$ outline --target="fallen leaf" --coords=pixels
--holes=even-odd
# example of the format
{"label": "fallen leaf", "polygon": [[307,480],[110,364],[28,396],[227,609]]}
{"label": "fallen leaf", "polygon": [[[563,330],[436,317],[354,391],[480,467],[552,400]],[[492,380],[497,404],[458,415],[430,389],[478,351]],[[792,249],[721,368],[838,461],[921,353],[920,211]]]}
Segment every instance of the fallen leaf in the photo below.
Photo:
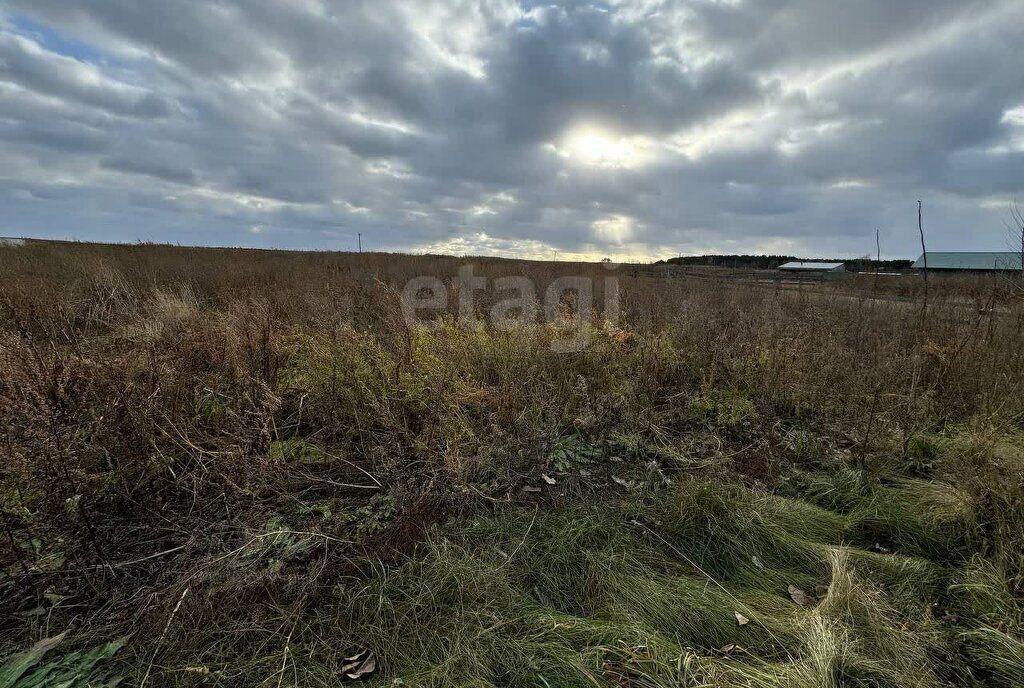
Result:
{"label": "fallen leaf", "polygon": [[717,650],[717,653],[726,656],[726,657],[745,653],[746,649],[741,645],[734,643],[730,643]]}
{"label": "fallen leaf", "polygon": [[376,662],[374,653],[370,650],[365,650],[355,655],[345,659],[341,671],[348,679],[358,679],[373,672],[376,668]]}
{"label": "fallen leaf", "polygon": [[50,602],[55,605],[56,605],[70,598],[68,596],[62,595],[48,591],[44,593],[44,597]]}
{"label": "fallen leaf", "polygon": [[738,625],[743,626],[749,624],[749,619],[742,614],[735,610],[734,614],[737,621]]}
{"label": "fallen leaf", "polygon": [[556,484],[556,480],[546,474],[542,474],[542,477],[545,482],[549,485],[554,485]]}
{"label": "fallen leaf", "polygon": [[791,598],[795,603],[801,606],[809,605],[810,599],[803,590],[792,585],[789,585],[788,591]]}
{"label": "fallen leaf", "polygon": [[369,650],[363,650],[358,653],[344,659],[345,663],[342,668],[342,671],[346,671],[350,669],[352,664],[359,664],[367,657],[370,652]]}

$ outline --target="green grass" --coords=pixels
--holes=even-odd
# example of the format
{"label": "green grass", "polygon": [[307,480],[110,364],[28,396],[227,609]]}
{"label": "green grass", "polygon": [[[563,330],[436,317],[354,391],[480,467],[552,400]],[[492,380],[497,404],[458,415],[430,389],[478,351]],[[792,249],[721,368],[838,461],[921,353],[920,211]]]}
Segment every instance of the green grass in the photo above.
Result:
{"label": "green grass", "polygon": [[[150,685],[274,685],[341,686],[343,658],[372,649],[377,669],[362,680],[368,686],[482,687],[489,686],[724,686],[861,686],[914,687],[962,685],[1018,686],[1024,663],[1020,604],[1008,586],[1005,573],[984,556],[962,557],[979,535],[976,509],[967,496],[949,485],[907,479],[873,487],[846,514],[734,483],[685,478],[671,487],[593,506],[571,505],[550,509],[504,508],[489,516],[457,519],[431,533],[409,560],[392,564],[365,562],[359,570],[339,577],[327,595],[287,613],[263,605],[247,609],[226,598],[213,626],[187,629],[187,638],[162,649]],[[256,572],[288,560],[287,542],[267,538],[240,555],[230,568]],[[113,655],[77,652],[40,665],[54,676],[88,659],[83,677]],[[146,664],[144,655],[117,667],[131,674]],[[863,546],[877,538],[893,551],[870,551]],[[802,604],[790,594],[794,586],[806,594]],[[45,685],[21,679],[10,686]]]}
{"label": "green grass", "polygon": [[[784,484],[785,497],[728,476],[674,474],[670,485],[660,482],[591,503],[498,507],[488,514],[457,518],[431,530],[410,556],[389,561],[365,556],[301,596],[304,578],[329,540],[285,522],[294,517],[339,524],[340,533],[364,543],[383,532],[397,513],[392,495],[376,494],[364,505],[339,515],[320,503],[298,501],[285,516],[270,516],[246,546],[212,558],[217,567],[189,580],[202,622],[182,621],[168,641],[122,656],[120,642],[92,649],[70,638],[65,651],[29,652],[11,660],[0,686],[100,685],[116,674],[136,679],[150,670],[149,685],[343,685],[345,657],[372,650],[377,667],[361,681],[370,686],[480,687],[669,686],[856,686],[915,687],[972,685],[1011,688],[1024,676],[1024,613],[1005,555],[1018,542],[1004,532],[1015,507],[980,501],[967,486],[900,476],[891,466],[880,473],[844,464],[823,464]],[[579,433],[555,442],[550,464],[559,470],[600,469],[608,460]],[[302,439],[272,442],[270,458],[285,464],[331,466],[330,453]],[[639,442],[620,438],[615,445],[642,455]],[[274,601],[281,594],[299,601],[289,608]],[[948,454],[934,454],[938,472]],[[237,585],[239,597],[224,594]]]}
{"label": "green grass", "polygon": [[1019,688],[1024,685],[1024,645],[1019,638],[990,627],[984,626],[963,633],[960,637],[963,652],[977,668],[977,673],[986,680],[987,685],[1009,688]]}
{"label": "green grass", "polygon": [[[888,554],[883,565],[853,555],[842,544],[844,517],[743,489],[686,484],[641,510],[571,509],[542,515],[515,511],[458,525],[437,533],[417,561],[383,572],[343,596],[337,623],[352,622],[349,633],[377,651],[383,666],[380,686],[399,678],[406,685],[444,686],[627,685],[869,685],[918,686],[942,684],[936,646],[950,651],[928,606],[920,603],[919,592],[891,582],[922,569],[916,560]],[[828,586],[821,599],[801,607],[788,596],[788,586]],[[737,611],[750,621],[740,626]]]}
{"label": "green grass", "polygon": [[940,561],[952,561],[964,558],[977,549],[980,535],[980,525],[976,506],[968,494],[949,485],[915,480],[901,480],[890,486],[878,486],[851,514],[852,527],[860,543],[866,546],[874,545],[909,554],[928,557]]}
{"label": "green grass", "polygon": [[[997,586],[1002,578],[977,559],[954,571],[917,554],[948,555],[947,528],[971,529],[956,499],[925,500],[933,507],[921,517],[942,535],[915,524],[905,554],[869,552],[848,543],[863,527],[860,513],[845,515],[744,487],[691,480],[664,491],[620,503],[541,510],[506,508],[490,516],[459,520],[433,531],[410,561],[395,565],[378,564],[338,580],[329,598],[267,626],[262,659],[253,658],[254,629],[230,625],[208,632],[198,628],[204,648],[191,656],[164,656],[159,682],[188,686],[222,677],[222,685],[252,685],[277,679],[282,661],[289,665],[284,685],[340,686],[339,668],[345,657],[372,648],[378,669],[363,680],[373,686],[721,686],[951,686],[980,670],[993,686],[1011,686],[1020,664],[1020,643],[1011,635],[1018,627],[997,629],[991,625],[1011,616],[1017,603]],[[902,489],[907,500],[923,496],[921,484],[884,487],[888,504]],[[799,605],[790,595],[790,585],[807,592],[808,602]],[[287,661],[281,654],[288,625],[292,627]],[[902,523],[890,535],[906,535]],[[877,504],[873,494],[862,507]]]}

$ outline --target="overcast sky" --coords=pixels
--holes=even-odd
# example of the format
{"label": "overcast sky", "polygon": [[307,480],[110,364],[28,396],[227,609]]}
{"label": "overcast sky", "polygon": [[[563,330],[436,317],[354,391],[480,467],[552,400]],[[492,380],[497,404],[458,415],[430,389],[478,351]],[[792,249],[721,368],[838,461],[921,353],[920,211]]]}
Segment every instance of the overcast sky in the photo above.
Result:
{"label": "overcast sky", "polygon": [[602,2],[351,0],[0,0],[0,235],[81,239],[353,250],[360,231],[365,249],[532,257],[645,259],[706,252],[764,252],[843,257],[873,253],[876,227],[889,257],[917,257],[916,200],[923,199],[930,249],[1007,250],[1007,203],[1016,196],[1024,203],[1024,2],[984,0],[629,0]]}

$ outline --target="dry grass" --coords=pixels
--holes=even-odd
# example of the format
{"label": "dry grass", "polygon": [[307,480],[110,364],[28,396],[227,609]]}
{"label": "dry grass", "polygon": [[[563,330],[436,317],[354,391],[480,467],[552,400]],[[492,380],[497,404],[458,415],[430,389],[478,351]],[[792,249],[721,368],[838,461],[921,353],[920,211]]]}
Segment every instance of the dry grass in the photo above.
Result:
{"label": "dry grass", "polygon": [[[540,289],[564,274],[592,276],[599,306],[608,275],[619,278],[623,318],[612,327],[596,312],[590,347],[578,353],[553,353],[554,327],[465,330],[451,315],[438,330],[408,330],[397,297],[408,278],[433,274],[455,286],[459,258],[32,243],[0,250],[0,443],[3,510],[2,640],[8,655],[69,629],[65,641],[27,669],[18,685],[31,685],[31,671],[79,672],[78,680],[99,682],[107,671],[149,685],[339,685],[345,656],[372,649],[380,685],[690,685],[1019,685],[1024,584],[1023,309],[1016,283],[940,280],[923,314],[912,277],[890,287],[860,279],[792,288],[714,273],[695,276],[658,268],[474,260],[478,276],[529,276]],[[788,595],[791,584],[813,598],[801,607]],[[105,642],[131,636],[112,660]],[[481,312],[500,294],[479,292]]]}

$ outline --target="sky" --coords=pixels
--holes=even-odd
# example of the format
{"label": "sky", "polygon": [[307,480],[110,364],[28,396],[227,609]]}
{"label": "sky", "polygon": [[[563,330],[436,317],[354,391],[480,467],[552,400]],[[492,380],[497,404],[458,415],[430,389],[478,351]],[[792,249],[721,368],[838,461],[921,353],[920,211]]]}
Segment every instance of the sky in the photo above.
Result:
{"label": "sky", "polygon": [[928,250],[1008,250],[1009,203],[1024,196],[1024,3],[1020,0],[612,0],[601,2],[362,0],[0,0],[0,236],[338,250],[367,250],[533,258],[643,260],[704,253],[768,253],[844,258],[874,254],[877,229],[885,258],[915,258],[919,252],[917,201],[923,201]]}

